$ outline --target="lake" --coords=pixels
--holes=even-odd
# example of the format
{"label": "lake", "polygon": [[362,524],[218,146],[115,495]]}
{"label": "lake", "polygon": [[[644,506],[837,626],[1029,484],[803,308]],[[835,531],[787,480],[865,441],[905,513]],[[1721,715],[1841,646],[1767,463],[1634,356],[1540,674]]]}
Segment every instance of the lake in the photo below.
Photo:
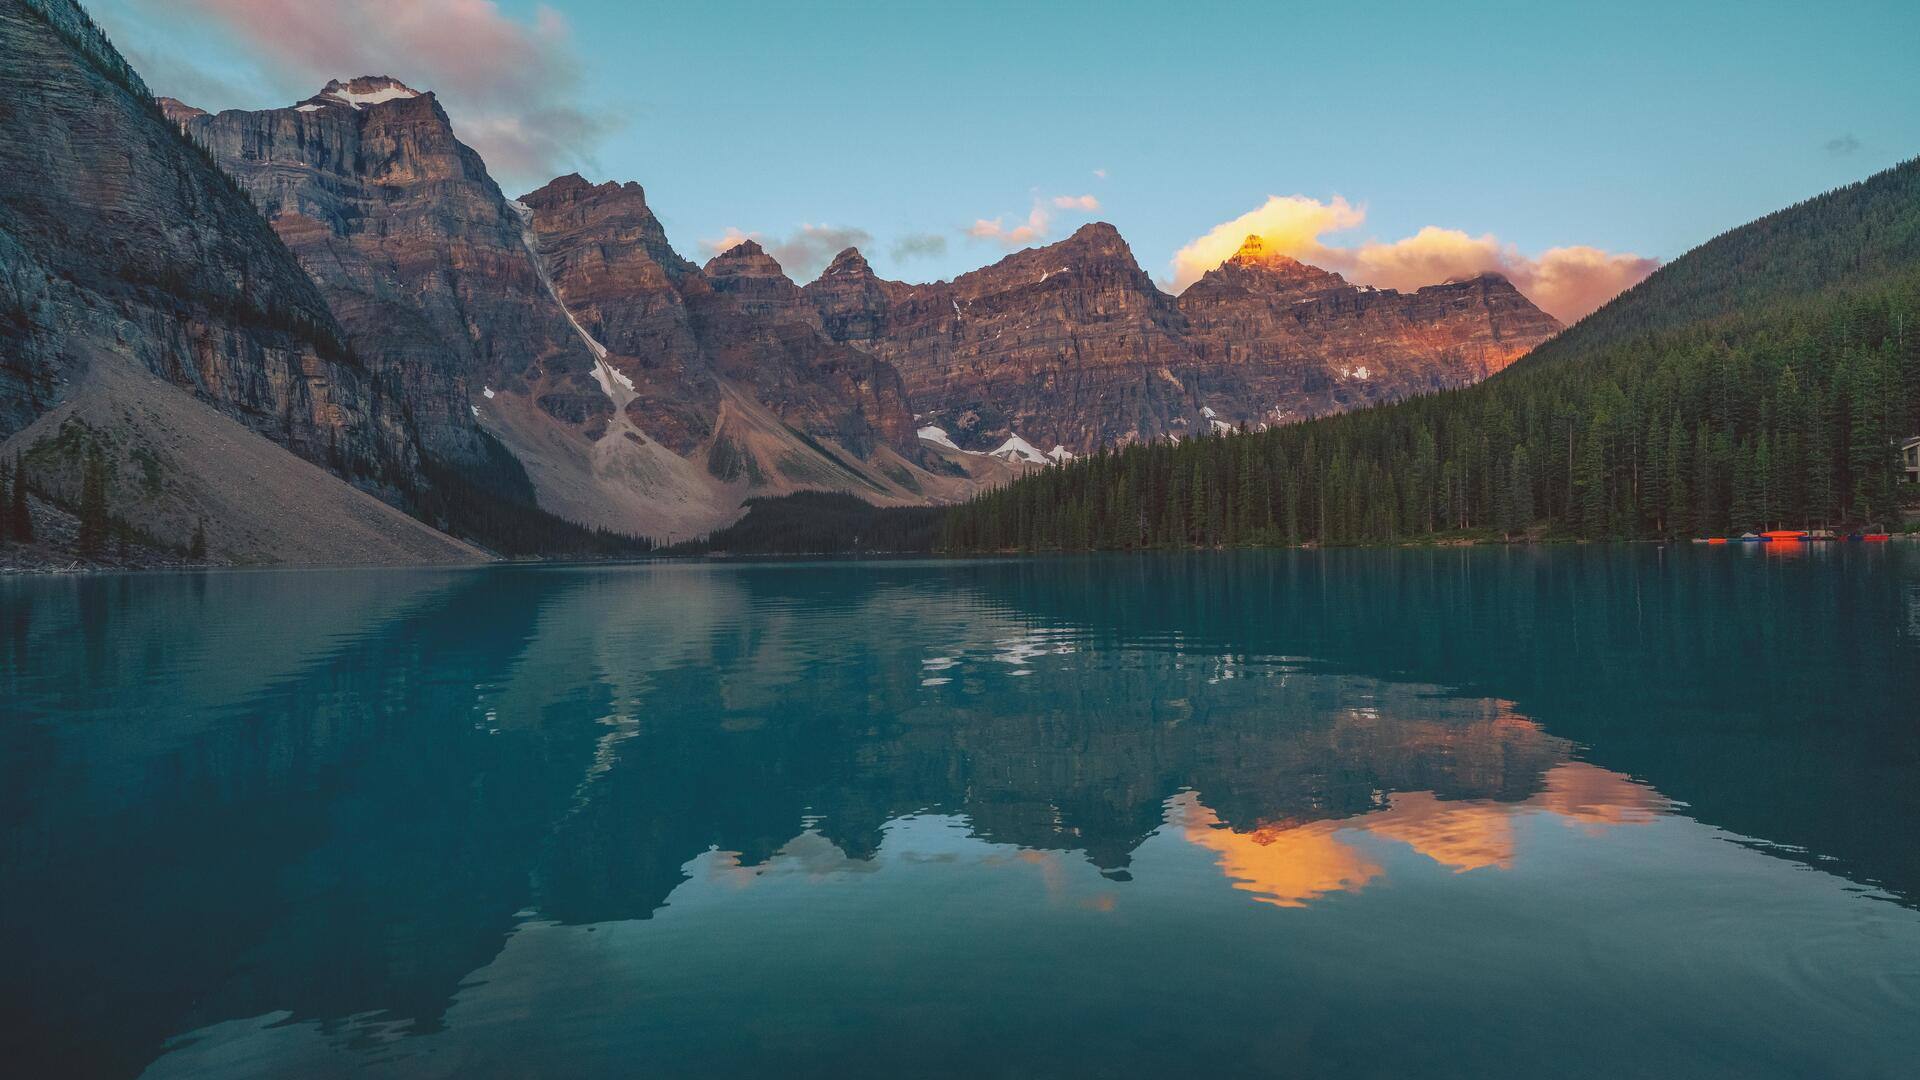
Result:
{"label": "lake", "polygon": [[246,572],[0,580],[0,1055],[13,1075],[198,1077],[423,1076],[1909,1076],[1920,1070],[1920,545],[1768,549],[1735,545],[1243,553],[993,561],[497,567],[454,571]]}

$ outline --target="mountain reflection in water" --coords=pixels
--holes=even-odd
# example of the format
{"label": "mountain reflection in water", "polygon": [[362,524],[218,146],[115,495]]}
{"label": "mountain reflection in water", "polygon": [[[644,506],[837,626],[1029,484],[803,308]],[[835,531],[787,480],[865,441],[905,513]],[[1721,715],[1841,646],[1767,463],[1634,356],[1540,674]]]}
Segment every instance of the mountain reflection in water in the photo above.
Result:
{"label": "mountain reflection in water", "polygon": [[[1919,1048],[1883,1023],[1915,1003],[1917,846],[1896,842],[1920,808],[1920,739],[1910,726],[1920,574],[1904,549],[1769,560],[1638,549],[1545,552],[1377,552],[958,563],[489,569],[481,572],[266,573],[0,582],[0,908],[6,1056],[35,1070],[117,1075],[537,1072],[829,1071],[857,1043],[871,1072],[1083,1072],[1087,1053],[1115,1053],[1116,1072],[1244,1069],[1254,1015],[1301,1050],[1310,1072],[1405,1065],[1444,1028],[1485,1022],[1486,987],[1535,980],[1568,1012],[1532,1017],[1560,1039],[1459,1060],[1626,1073],[1687,1051],[1609,1011],[1632,999],[1748,1040],[1736,1061],[1844,1074]],[[1408,1008],[1367,1040],[1336,1023],[1337,1006],[1388,994],[1368,972],[1397,977]],[[1812,1061],[1783,1035],[1809,1024],[1857,1057]],[[1695,979],[1752,981],[1755,998],[1710,1002]],[[1091,1043],[1034,1028],[1051,1007],[1077,1016]],[[1152,989],[1167,977],[1212,989],[1173,1004]],[[905,1033],[931,1056],[907,1057],[883,1033]]]}

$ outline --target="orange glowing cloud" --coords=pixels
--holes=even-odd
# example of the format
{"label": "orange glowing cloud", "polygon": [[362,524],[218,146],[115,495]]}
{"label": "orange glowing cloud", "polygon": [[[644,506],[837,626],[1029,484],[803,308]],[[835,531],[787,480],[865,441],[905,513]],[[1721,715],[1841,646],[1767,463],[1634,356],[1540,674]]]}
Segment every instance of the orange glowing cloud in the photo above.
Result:
{"label": "orange glowing cloud", "polygon": [[1261,207],[1219,225],[1182,247],[1173,258],[1173,286],[1178,292],[1233,255],[1248,235],[1260,235],[1269,249],[1339,273],[1355,283],[1409,291],[1423,286],[1488,273],[1501,274],[1544,310],[1566,324],[1577,320],[1656,270],[1657,260],[1584,246],[1557,247],[1532,257],[1489,234],[1473,236],[1459,230],[1426,226],[1411,236],[1390,242],[1368,240],[1351,247],[1327,244],[1324,235],[1357,228],[1365,221],[1366,211],[1340,197],[1324,202],[1305,196],[1271,196]]}

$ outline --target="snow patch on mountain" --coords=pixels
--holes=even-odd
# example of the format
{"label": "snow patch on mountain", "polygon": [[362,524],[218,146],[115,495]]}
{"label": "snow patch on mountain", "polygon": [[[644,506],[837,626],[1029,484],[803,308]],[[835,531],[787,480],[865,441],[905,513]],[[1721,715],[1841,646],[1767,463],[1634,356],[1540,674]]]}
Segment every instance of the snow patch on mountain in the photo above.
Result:
{"label": "snow patch on mountain", "polygon": [[918,428],[917,433],[919,438],[957,451],[962,449],[953,441],[945,430],[937,426],[930,425]]}
{"label": "snow patch on mountain", "polygon": [[1072,460],[1074,455],[1062,446],[1056,446],[1051,452],[1043,453],[1030,443],[1016,434],[1011,436],[993,451],[966,450],[955,443],[944,428],[928,424],[916,430],[918,437],[927,442],[974,456],[988,456],[1011,462],[1046,465]]}
{"label": "snow patch on mountain", "polygon": [[342,102],[357,110],[370,105],[376,105],[395,100],[420,97],[419,92],[396,82],[390,82],[365,91],[354,91],[349,83],[337,80],[328,85],[320,96]]}
{"label": "snow patch on mountain", "polygon": [[1028,463],[1044,465],[1051,464],[1053,460],[1016,434],[1011,436],[999,447],[989,452],[988,456],[1010,461],[1023,461]]}

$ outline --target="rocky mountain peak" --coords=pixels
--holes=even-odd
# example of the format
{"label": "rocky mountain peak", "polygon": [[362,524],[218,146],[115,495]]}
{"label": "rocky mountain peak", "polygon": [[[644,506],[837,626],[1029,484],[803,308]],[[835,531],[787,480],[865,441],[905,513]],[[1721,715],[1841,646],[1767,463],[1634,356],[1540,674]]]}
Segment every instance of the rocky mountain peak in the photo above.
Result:
{"label": "rocky mountain peak", "polygon": [[1267,244],[1263,237],[1256,234],[1247,237],[1228,263],[1235,266],[1261,269],[1291,277],[1328,277],[1338,279],[1339,275],[1305,263]]}
{"label": "rocky mountain peak", "polygon": [[705,273],[712,279],[744,277],[788,279],[780,264],[755,240],[745,239],[711,259],[704,267]]}
{"label": "rocky mountain peak", "polygon": [[848,247],[836,255],[819,277],[823,278],[852,276],[870,278],[874,276],[872,268],[862,253],[855,247]]}
{"label": "rocky mountain peak", "polygon": [[208,115],[206,111],[190,105],[172,97],[160,96],[155,99],[166,119],[177,127],[184,129],[189,122],[198,117]]}
{"label": "rocky mountain peak", "polygon": [[1302,271],[1326,273],[1268,245],[1262,236],[1250,234],[1227,263],[1235,266],[1263,268],[1289,274],[1298,274]]}
{"label": "rocky mountain peak", "polygon": [[557,177],[535,191],[522,196],[519,201],[531,205],[553,206],[594,197],[610,197],[631,198],[644,206],[645,192],[641,185],[635,182],[618,183],[611,181],[595,185],[576,172]]}
{"label": "rocky mountain peak", "polygon": [[580,193],[593,190],[594,186],[576,171],[556,177],[539,189],[522,197],[521,201],[530,202],[539,195],[576,196]]}
{"label": "rocky mountain peak", "polygon": [[1081,227],[1065,239],[1043,246],[1018,251],[989,266],[957,276],[951,285],[963,296],[983,296],[1047,282],[1055,277],[1097,271],[1097,276],[1123,280],[1150,290],[1150,282],[1140,270],[1127,243],[1114,226],[1104,222],[1093,222]]}
{"label": "rocky mountain peak", "polygon": [[418,98],[426,95],[389,76],[360,76],[345,80],[333,79],[318,93],[301,105],[339,105],[358,111],[367,107],[397,100]]}
{"label": "rocky mountain peak", "polygon": [[1505,275],[1497,271],[1490,270],[1466,277],[1449,278],[1444,284],[1450,285],[1471,284],[1478,284],[1497,288],[1502,287],[1512,288],[1511,284]]}
{"label": "rocky mountain peak", "polygon": [[1248,235],[1233,256],[1205,275],[1189,291],[1198,290],[1197,297],[1220,289],[1298,293],[1315,292],[1346,287],[1350,284],[1339,274],[1305,263],[1272,247],[1259,234]]}
{"label": "rocky mountain peak", "polygon": [[602,286],[620,282],[625,287],[646,294],[661,284],[650,280],[642,263],[650,261],[673,280],[699,269],[674,251],[658,218],[648,206],[643,188],[637,182],[593,184],[575,172],[558,177],[539,189],[522,196],[519,202],[535,213],[544,244],[550,239],[558,248],[586,251],[579,238],[586,236],[598,237],[596,259],[608,261],[608,270],[597,279]]}
{"label": "rocky mountain peak", "polygon": [[1131,250],[1115,226],[1103,221],[1095,221],[1082,226],[1054,247],[1087,253],[1109,256],[1119,254],[1131,259]]}

